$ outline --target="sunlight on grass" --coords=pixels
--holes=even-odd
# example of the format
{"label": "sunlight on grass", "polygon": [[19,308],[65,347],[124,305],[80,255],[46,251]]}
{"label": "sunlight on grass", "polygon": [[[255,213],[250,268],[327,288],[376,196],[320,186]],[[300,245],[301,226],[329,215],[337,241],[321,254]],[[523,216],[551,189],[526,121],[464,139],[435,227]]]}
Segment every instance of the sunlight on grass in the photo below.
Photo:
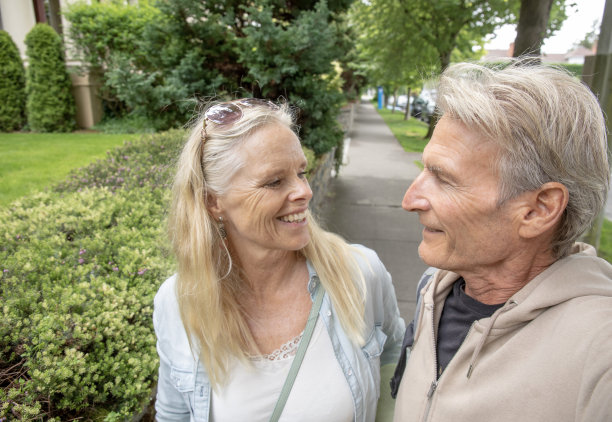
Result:
{"label": "sunlight on grass", "polygon": [[36,133],[0,133],[0,205],[6,205],[15,199],[27,194],[42,190],[53,183],[62,180],[72,169],[84,166],[99,158],[103,158],[108,150],[123,144],[127,140],[137,139],[142,135],[128,134],[72,133],[63,134],[57,133],[50,134]]}
{"label": "sunlight on grass", "polygon": [[425,123],[411,116],[408,120],[404,120],[404,112],[400,111],[391,112],[391,110],[383,109],[377,111],[381,116],[405,151],[410,152],[422,152],[427,143],[424,137],[427,133],[428,125]]}

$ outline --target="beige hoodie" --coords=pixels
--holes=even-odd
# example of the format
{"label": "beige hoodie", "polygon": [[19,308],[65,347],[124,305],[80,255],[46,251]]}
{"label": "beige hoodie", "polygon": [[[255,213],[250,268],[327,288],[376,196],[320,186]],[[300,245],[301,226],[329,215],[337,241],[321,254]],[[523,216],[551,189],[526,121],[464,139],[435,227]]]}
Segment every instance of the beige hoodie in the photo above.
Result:
{"label": "beige hoodie", "polygon": [[510,298],[505,305],[491,316],[474,322],[465,340],[441,376],[436,380],[436,349],[437,327],[444,301],[459,275],[446,271],[439,270],[422,291],[423,299],[415,339],[402,380],[396,402],[394,421],[439,421],[444,422],[515,421],[612,421],[612,266],[595,255],[594,249],[588,245],[576,244],[571,255],[556,262]]}

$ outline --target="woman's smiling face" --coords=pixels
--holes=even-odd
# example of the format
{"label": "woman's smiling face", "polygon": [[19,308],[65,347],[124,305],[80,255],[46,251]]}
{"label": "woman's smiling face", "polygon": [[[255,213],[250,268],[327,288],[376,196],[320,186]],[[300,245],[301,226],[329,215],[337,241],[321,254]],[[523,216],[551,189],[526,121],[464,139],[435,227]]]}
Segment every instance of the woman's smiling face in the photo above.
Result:
{"label": "woman's smiling face", "polygon": [[247,138],[237,152],[241,157],[243,165],[232,178],[227,193],[217,198],[215,206],[211,208],[216,217],[222,215],[229,242],[236,251],[247,247],[252,254],[258,250],[266,251],[275,250],[296,251],[307,245],[310,240],[307,224],[306,213],[312,194],[305,173],[307,162],[297,136],[287,127],[280,124],[270,124],[257,129],[251,136]]}

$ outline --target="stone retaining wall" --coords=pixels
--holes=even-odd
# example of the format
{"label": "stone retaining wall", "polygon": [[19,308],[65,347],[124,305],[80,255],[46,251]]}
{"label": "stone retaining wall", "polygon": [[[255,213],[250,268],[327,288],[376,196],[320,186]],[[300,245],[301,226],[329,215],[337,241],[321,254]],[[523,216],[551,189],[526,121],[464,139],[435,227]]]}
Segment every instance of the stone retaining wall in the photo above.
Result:
{"label": "stone retaining wall", "polygon": [[[313,197],[310,203],[310,210],[316,217],[321,210],[323,203],[326,198],[332,176],[332,172],[335,166],[335,159],[336,147],[320,157],[318,165],[312,172],[309,181],[313,193]],[[352,129],[355,105],[352,103],[342,108],[340,115],[338,116],[338,120],[343,129],[344,137],[343,142],[349,135]]]}

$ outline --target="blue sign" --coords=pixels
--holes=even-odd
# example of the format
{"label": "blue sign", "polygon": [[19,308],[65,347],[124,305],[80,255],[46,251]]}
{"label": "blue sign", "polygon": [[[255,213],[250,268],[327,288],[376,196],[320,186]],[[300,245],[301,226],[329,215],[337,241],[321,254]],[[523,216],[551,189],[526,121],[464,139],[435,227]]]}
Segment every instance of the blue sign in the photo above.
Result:
{"label": "blue sign", "polygon": [[377,90],[378,96],[378,109],[382,109],[383,108],[383,104],[384,94],[383,89],[380,85]]}

